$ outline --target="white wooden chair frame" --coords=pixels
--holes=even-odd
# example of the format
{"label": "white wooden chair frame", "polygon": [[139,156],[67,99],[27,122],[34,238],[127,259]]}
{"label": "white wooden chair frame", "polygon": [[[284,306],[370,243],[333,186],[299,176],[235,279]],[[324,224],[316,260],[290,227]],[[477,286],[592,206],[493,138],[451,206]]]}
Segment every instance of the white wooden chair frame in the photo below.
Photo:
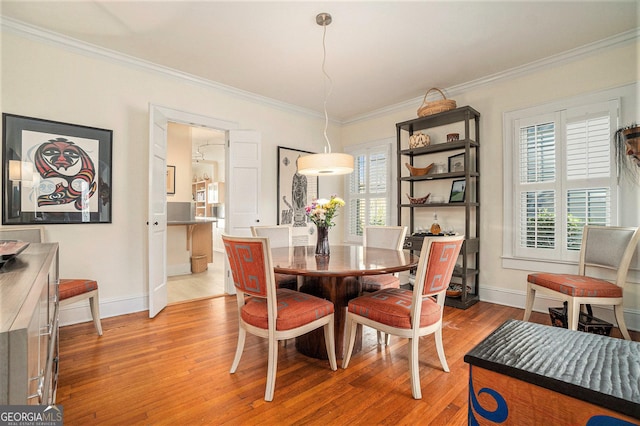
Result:
{"label": "white wooden chair frame", "polygon": [[[590,276],[586,272],[587,268],[599,268],[615,272],[616,276],[613,283],[624,290],[631,260],[640,239],[640,228],[630,227],[592,226],[588,225],[584,227],[577,275]],[[525,310],[523,320],[528,321],[532,311],[536,294],[538,292],[557,298],[568,304],[567,312],[568,328],[577,331],[581,307],[586,304],[605,305],[612,305],[617,323],[621,333],[626,340],[631,340],[624,320],[623,297],[573,297],[533,283],[528,281]],[[623,247],[615,243],[624,243]],[[620,256],[613,255],[622,252]]]}
{"label": "white wooden chair frame", "polygon": [[[413,399],[422,399],[419,371],[419,337],[434,334],[438,358],[445,372],[450,372],[446,359],[442,339],[442,318],[446,293],[446,285],[440,292],[422,294],[428,266],[428,261],[433,242],[463,241],[465,236],[450,236],[448,237],[426,237],[423,243],[417,268],[411,308],[411,328],[399,328],[377,322],[368,318],[348,312],[346,320],[346,329],[348,345],[342,365],[343,369],[347,368],[351,357],[355,342],[357,325],[362,324],[391,335],[409,339],[409,370],[411,381]],[[422,300],[427,297],[435,297],[437,303],[441,309],[440,319],[434,324],[424,327],[419,327],[419,319],[421,314]]]}
{"label": "white wooden chair frame", "polygon": [[236,352],[230,370],[231,374],[235,373],[239,364],[243,351],[247,332],[262,338],[268,339],[268,360],[265,401],[273,401],[277,368],[278,348],[278,341],[294,338],[307,333],[320,327],[324,327],[324,333],[326,348],[329,359],[330,366],[333,371],[337,370],[335,349],[334,314],[331,314],[296,328],[281,331],[276,329],[277,307],[275,278],[273,271],[273,265],[268,237],[233,237],[223,234],[223,242],[227,240],[252,242],[261,241],[265,265],[267,289],[268,328],[262,329],[247,323],[241,318],[240,311],[245,303],[245,294],[238,288],[237,297],[239,324],[238,341]]}

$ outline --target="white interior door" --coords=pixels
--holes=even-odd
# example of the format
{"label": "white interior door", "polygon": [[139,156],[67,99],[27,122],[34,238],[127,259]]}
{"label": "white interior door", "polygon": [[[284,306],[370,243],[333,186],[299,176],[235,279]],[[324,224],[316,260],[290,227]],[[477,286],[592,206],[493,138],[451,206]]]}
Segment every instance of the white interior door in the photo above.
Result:
{"label": "white interior door", "polygon": [[[228,135],[228,145],[226,163],[226,177],[225,200],[228,210],[226,216],[225,232],[232,235],[247,236],[251,235],[250,227],[259,224],[260,219],[261,171],[261,134],[255,131],[245,130],[229,130]],[[228,262],[225,262],[226,266],[225,281],[225,292],[234,295],[235,291],[228,268]]]}
{"label": "white interior door", "polygon": [[167,304],[167,271],[166,246],[167,242],[166,181],[167,130],[168,118],[157,108],[150,106],[150,139],[149,174],[148,239],[148,267],[149,317],[153,319]]}

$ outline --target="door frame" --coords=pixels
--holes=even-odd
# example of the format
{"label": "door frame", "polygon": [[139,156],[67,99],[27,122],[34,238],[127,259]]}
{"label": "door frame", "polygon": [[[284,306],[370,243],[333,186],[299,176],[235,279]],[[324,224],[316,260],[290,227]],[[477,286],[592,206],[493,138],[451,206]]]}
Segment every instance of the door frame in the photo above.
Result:
{"label": "door frame", "polygon": [[[166,118],[167,122],[172,122],[197,127],[204,127],[227,132],[238,129],[238,124],[235,122],[224,120],[196,113],[184,111],[156,104],[150,103],[149,106],[150,121],[154,117],[160,115]],[[153,252],[149,246],[149,236],[146,240],[147,260],[147,275],[146,279],[148,291],[147,301],[149,306],[151,306],[151,302],[150,298],[154,296],[150,288],[152,284],[150,281],[152,268],[159,268],[153,272],[167,278],[166,261],[159,262],[153,257]],[[148,190],[148,205],[151,206],[154,201],[152,191],[152,183],[150,180]],[[150,152],[153,148],[153,123],[150,123],[149,146]],[[151,170],[149,171],[150,179],[165,179],[164,173],[160,176],[152,176]],[[159,313],[166,305],[167,296],[164,293],[164,305],[157,309]],[[164,247],[159,249],[166,254],[166,237],[163,241]],[[153,218],[147,217],[147,223],[151,222]],[[150,226],[147,226],[147,233],[151,232]],[[163,199],[166,208],[166,196]],[[149,208],[147,214],[150,214],[152,208]],[[163,291],[166,293],[166,284]],[[166,128],[165,130],[165,139],[166,137]],[[166,163],[164,169],[166,171]]]}

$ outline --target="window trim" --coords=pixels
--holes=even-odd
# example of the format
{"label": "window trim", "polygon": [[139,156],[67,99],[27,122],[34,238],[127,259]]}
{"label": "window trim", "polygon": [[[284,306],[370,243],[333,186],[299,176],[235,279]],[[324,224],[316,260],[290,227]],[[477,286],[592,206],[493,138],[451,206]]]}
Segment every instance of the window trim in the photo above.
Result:
{"label": "window trim", "polygon": [[[578,260],[578,253],[574,259],[544,259],[516,254],[517,219],[515,216],[518,211],[514,203],[519,201],[515,192],[515,184],[520,172],[518,164],[515,160],[519,150],[518,137],[514,124],[516,120],[527,119],[537,116],[560,113],[562,117],[560,132],[565,132],[566,116],[566,109],[577,109],[585,105],[610,102],[616,102],[616,114],[612,117],[611,126],[612,133],[620,127],[622,98],[633,97],[633,85],[628,85],[617,88],[555,101],[544,104],[518,110],[508,111],[503,113],[503,211],[504,222],[502,260],[502,266],[507,269],[530,270],[536,270],[550,272],[575,272],[575,266]],[[611,188],[611,225],[619,224],[620,214],[620,186],[615,183],[616,167],[612,166],[614,184]],[[612,148],[612,162],[615,154]]]}
{"label": "window trim", "polygon": [[[345,147],[343,152],[356,156],[362,154],[367,154],[370,150],[382,147],[385,149],[388,155],[388,166],[387,183],[388,189],[387,194],[388,212],[387,217],[390,225],[397,223],[397,213],[396,209],[397,191],[396,187],[397,175],[395,168],[396,163],[395,138],[390,137],[378,140],[351,145]],[[344,181],[345,206],[344,233],[344,240],[348,243],[362,244],[362,237],[358,237],[350,234],[349,222],[351,215],[350,208],[351,204],[350,183],[351,177],[347,177]]]}

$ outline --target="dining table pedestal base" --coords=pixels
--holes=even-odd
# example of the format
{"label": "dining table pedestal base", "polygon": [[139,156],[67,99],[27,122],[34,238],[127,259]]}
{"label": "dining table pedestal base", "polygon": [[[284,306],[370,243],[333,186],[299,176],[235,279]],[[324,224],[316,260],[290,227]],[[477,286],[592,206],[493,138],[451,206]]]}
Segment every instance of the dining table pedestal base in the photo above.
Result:
{"label": "dining table pedestal base", "polygon": [[[349,300],[359,296],[361,291],[359,280],[353,277],[341,277],[330,276],[326,277],[304,277],[304,283],[300,286],[299,291],[325,299],[334,303],[335,345],[337,359],[343,359],[346,348],[345,335],[347,309]],[[296,349],[301,353],[312,358],[323,359],[328,359],[324,337],[323,327],[296,338]],[[362,327],[358,326],[353,353],[360,352],[362,345]]]}

